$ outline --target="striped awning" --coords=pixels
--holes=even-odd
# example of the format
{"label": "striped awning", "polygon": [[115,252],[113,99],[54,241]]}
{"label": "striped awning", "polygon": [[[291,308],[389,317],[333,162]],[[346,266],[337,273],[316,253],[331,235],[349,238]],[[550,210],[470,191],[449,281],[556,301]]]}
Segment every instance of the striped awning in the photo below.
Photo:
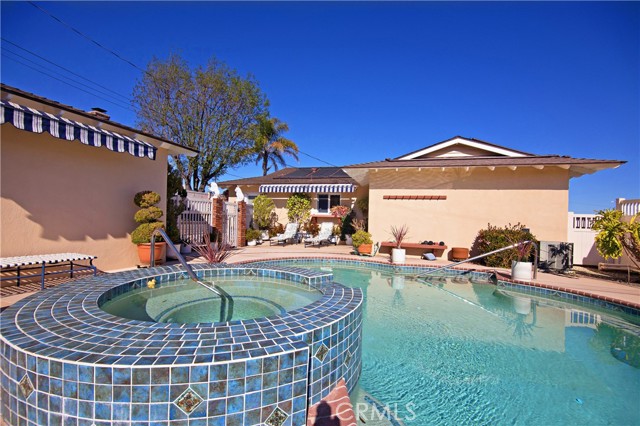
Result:
{"label": "striped awning", "polygon": [[84,144],[97,147],[103,146],[114,152],[127,153],[137,157],[147,157],[155,161],[157,148],[151,144],[143,141],[71,120],[11,102],[5,101],[0,101],[0,124],[11,123],[18,129],[39,133],[47,132],[57,138],[70,141],[78,140]]}
{"label": "striped awning", "polygon": [[267,184],[265,185],[260,185],[259,190],[260,193],[295,193],[299,192],[304,193],[334,193],[355,192],[356,186],[352,184]]}

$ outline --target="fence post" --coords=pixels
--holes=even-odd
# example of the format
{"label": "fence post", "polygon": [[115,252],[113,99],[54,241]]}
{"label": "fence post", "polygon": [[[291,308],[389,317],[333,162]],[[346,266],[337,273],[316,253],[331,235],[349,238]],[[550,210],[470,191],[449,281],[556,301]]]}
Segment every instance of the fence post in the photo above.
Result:
{"label": "fence post", "polygon": [[223,215],[224,203],[223,198],[219,197],[214,197],[211,199],[212,205],[211,226],[216,230],[216,234],[222,239],[223,225]]}
{"label": "fence post", "polygon": [[246,201],[240,201],[237,203],[238,209],[238,217],[237,221],[238,225],[238,230],[237,234],[238,236],[237,247],[244,247],[246,244],[246,229],[247,225],[246,214]]}

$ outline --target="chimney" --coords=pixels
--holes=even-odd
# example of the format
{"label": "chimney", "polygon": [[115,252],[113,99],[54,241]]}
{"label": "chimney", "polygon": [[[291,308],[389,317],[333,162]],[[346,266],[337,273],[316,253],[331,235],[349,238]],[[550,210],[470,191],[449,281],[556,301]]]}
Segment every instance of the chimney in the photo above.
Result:
{"label": "chimney", "polygon": [[104,120],[110,120],[110,115],[106,114],[107,110],[97,107],[93,107],[90,112],[88,110],[88,114],[92,115],[99,119]]}

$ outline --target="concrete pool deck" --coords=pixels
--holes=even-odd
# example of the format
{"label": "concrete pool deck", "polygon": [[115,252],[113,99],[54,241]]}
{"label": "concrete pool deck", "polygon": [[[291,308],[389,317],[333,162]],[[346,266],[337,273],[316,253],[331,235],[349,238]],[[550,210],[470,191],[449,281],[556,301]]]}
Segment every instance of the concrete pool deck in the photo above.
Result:
{"label": "concrete pool deck", "polygon": [[[374,257],[364,257],[352,255],[352,247],[344,245],[316,247],[309,247],[305,248],[303,244],[289,244],[285,246],[272,246],[264,244],[251,247],[244,247],[234,250],[233,255],[226,261],[231,264],[263,260],[272,260],[307,257],[314,258],[328,258],[371,261],[382,263],[390,263],[389,255],[380,253]],[[559,290],[565,290],[582,295],[599,297],[609,301],[621,302],[640,309],[640,285],[629,285],[606,280],[581,276],[577,277],[572,277],[542,272],[538,272],[538,278],[532,284]],[[408,256],[406,264],[427,267],[441,267],[451,263],[445,259],[438,259],[434,261],[428,261],[415,256]],[[29,289],[25,288],[25,292],[0,297],[0,308],[4,309],[21,299],[35,293],[38,289]],[[509,279],[510,271],[505,269],[487,267],[474,264],[465,264],[460,268],[482,271],[486,270],[497,271],[502,279]],[[201,263],[197,258],[193,263]]]}

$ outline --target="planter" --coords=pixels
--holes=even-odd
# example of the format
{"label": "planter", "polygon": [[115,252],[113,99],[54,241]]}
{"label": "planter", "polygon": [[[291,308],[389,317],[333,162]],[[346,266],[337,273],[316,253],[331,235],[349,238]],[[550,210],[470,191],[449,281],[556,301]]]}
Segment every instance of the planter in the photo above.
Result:
{"label": "planter", "polygon": [[405,263],[406,259],[406,250],[404,249],[393,248],[392,251],[392,263],[396,264]]}
{"label": "planter", "polygon": [[181,244],[180,251],[181,254],[190,254],[192,253],[192,249],[191,245],[184,243],[186,244]]}
{"label": "planter", "polygon": [[255,240],[249,240],[251,241],[247,241],[247,246],[255,246],[257,245],[257,241]]}
{"label": "planter", "polygon": [[167,246],[167,259],[179,260],[178,253],[181,253],[181,245],[183,244],[178,243],[173,245],[176,247],[177,253],[174,250],[171,246]]}
{"label": "planter", "polygon": [[270,239],[268,231],[263,231],[261,236],[263,241],[268,241]]}
{"label": "planter", "polygon": [[[150,265],[151,245],[150,243],[145,243],[137,245],[139,258],[141,263]],[[166,248],[166,242],[156,242],[154,249],[155,260],[155,264],[160,264],[164,263],[165,254]]]}
{"label": "planter", "polygon": [[348,245],[353,245],[352,236],[350,235],[345,235],[345,244]]}
{"label": "planter", "polygon": [[469,258],[469,249],[467,248],[457,247],[453,247],[451,250],[451,259],[454,261],[460,261],[465,260]]}
{"label": "planter", "polygon": [[532,281],[533,269],[533,262],[524,262],[512,261],[512,266],[511,277],[513,280],[526,281]]}
{"label": "planter", "polygon": [[373,244],[361,244],[357,249],[358,253],[370,255],[372,252],[373,248]]}

